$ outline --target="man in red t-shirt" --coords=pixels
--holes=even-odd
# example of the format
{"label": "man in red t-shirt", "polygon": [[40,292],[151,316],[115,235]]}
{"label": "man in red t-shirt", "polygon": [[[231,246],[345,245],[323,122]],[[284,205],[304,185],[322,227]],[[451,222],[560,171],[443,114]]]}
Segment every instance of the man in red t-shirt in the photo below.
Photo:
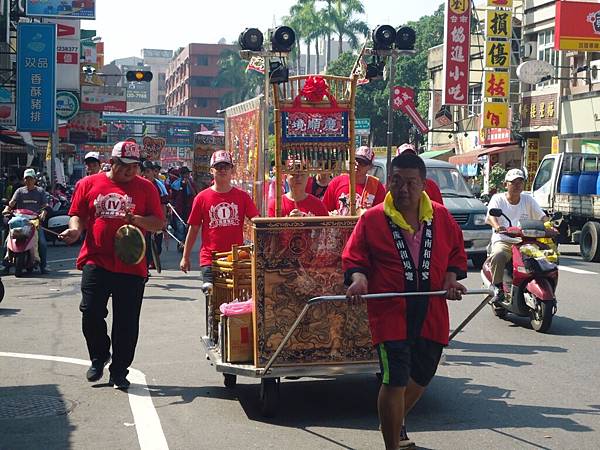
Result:
{"label": "man in red t-shirt", "polygon": [[[291,216],[295,217],[308,216],[329,216],[328,212],[321,200],[315,196],[305,191],[307,183],[308,175],[302,166],[300,161],[290,160],[287,172],[287,179],[290,191],[282,195],[282,204],[281,217]],[[268,215],[273,218],[276,213],[276,205],[275,198],[271,198],[268,207]]]}
{"label": "man in red t-shirt", "polygon": [[186,273],[191,268],[190,255],[201,226],[202,228],[202,246],[199,257],[200,267],[204,283],[212,283],[212,275],[211,268],[213,251],[222,252],[231,250],[233,245],[243,244],[243,227],[245,218],[250,219],[259,215],[258,211],[251,198],[247,193],[231,185],[233,166],[233,161],[230,154],[222,149],[213,153],[211,157],[210,171],[214,178],[214,184],[198,194],[194,200],[189,218],[189,227],[183,250],[183,254],[180,264],[180,269]]}
{"label": "man in red t-shirt", "polygon": [[[425,188],[424,190],[432,201],[434,201],[443,205],[444,204],[442,195],[440,190],[438,186],[434,180],[427,178],[425,181]],[[417,153],[415,148],[412,144],[406,143],[398,147],[397,150],[396,156],[406,153],[418,154]]]}
{"label": "man in red t-shirt", "polygon": [[[386,191],[385,188],[377,178],[367,174],[372,167],[375,155],[374,151],[370,148],[366,146],[362,146],[357,149],[355,154],[356,170],[355,180],[356,184],[356,204],[357,214],[384,201]],[[333,179],[329,184],[322,200],[328,211],[337,211],[338,215],[350,215],[350,203],[349,199],[350,185],[350,179],[348,174],[341,174]]]}
{"label": "man in red t-shirt", "polygon": [[369,300],[367,304],[369,323],[373,343],[379,355],[382,381],[378,399],[378,410],[386,449],[406,448],[412,445],[403,426],[405,416],[418,400],[435,374],[443,347],[448,344],[449,320],[446,299],[460,299],[466,288],[456,280],[466,277],[467,261],[460,228],[445,207],[431,200],[424,192],[426,170],[423,159],[408,152],[393,159],[388,193],[383,203],[365,212],[358,221],[342,253],[342,265],[348,286],[347,296],[358,302],[361,295],[369,293],[447,291],[446,296],[427,296]]}
{"label": "man in red t-shirt", "polygon": [[69,226],[59,237],[68,244],[78,241],[83,231],[88,230],[76,264],[78,269],[82,271],[82,300],[79,308],[82,313],[82,327],[91,361],[91,365],[86,374],[88,381],[98,381],[102,376],[104,367],[110,359],[111,340],[107,334],[106,316],[108,298],[112,295],[113,318],[112,331],[112,362],[110,366],[110,384],[116,388],[125,390],[130,386],[126,376],[134,357],[139,331],[139,319],[147,271],[145,259],[137,264],[126,264],[117,257],[115,251],[115,233],[123,224],[132,224],[147,232],[156,232],[164,227],[164,216],[157,191],[149,181],[137,175],[139,170],[140,146],[132,142],[119,142],[113,147],[110,171],[88,176],[81,180],[72,202]]}

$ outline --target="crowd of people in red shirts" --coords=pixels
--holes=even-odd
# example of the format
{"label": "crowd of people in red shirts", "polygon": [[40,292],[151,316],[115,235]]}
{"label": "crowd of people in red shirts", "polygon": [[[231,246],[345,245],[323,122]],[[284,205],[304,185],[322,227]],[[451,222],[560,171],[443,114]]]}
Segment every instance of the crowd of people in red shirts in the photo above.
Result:
{"label": "crowd of people in red shirts", "polygon": [[[406,433],[405,418],[435,374],[443,346],[448,344],[449,317],[445,299],[459,299],[467,291],[458,281],[466,276],[466,261],[461,230],[445,207],[438,187],[426,177],[426,166],[411,145],[403,145],[392,162],[388,192],[378,179],[369,174],[375,155],[372,149],[362,146],[355,151],[355,198],[350,198],[350,177],[346,173],[333,178],[323,174],[309,177],[301,161],[289,161],[286,168],[286,192],[282,195],[279,212],[273,195],[268,202],[269,216],[308,216],[349,215],[353,201],[359,218],[341,257],[349,300],[357,302],[367,293],[416,291],[424,293],[417,302],[399,296],[392,299],[367,303],[370,331],[380,362],[382,382],[378,400],[378,411],[386,449],[415,448]],[[228,152],[221,150],[213,153],[210,163],[213,184],[199,192],[187,168],[169,169],[164,185],[159,178],[160,166],[148,161],[141,163],[139,146],[131,142],[119,142],[113,149],[109,171],[92,173],[78,184],[70,211],[71,223],[61,237],[67,244],[75,242],[87,231],[77,264],[82,273],[82,323],[91,363],[85,378],[97,382],[102,376],[104,367],[112,358],[110,384],[123,391],[129,387],[128,368],[133,360],[139,329],[139,319],[148,267],[146,261],[129,264],[120,261],[115,250],[115,232],[126,223],[148,233],[156,233],[167,228],[167,207],[172,210],[174,234],[183,242],[180,269],[185,273],[191,269],[191,253],[198,236],[203,235],[199,263],[204,282],[211,282],[212,252],[230,251],[233,244],[242,244],[244,221],[258,216],[259,212],[248,193],[233,186],[234,161]],[[113,310],[112,337],[107,336],[107,302],[111,295]],[[426,292],[445,290],[445,296],[429,296]],[[86,156],[86,164],[97,164]]]}

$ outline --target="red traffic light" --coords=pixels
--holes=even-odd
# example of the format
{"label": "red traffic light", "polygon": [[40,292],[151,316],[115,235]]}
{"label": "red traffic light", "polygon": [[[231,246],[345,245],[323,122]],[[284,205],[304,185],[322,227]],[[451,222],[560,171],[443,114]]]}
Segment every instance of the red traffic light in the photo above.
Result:
{"label": "red traffic light", "polygon": [[153,75],[151,71],[144,71],[141,70],[137,71],[127,71],[126,74],[126,80],[129,82],[149,82],[153,79]]}

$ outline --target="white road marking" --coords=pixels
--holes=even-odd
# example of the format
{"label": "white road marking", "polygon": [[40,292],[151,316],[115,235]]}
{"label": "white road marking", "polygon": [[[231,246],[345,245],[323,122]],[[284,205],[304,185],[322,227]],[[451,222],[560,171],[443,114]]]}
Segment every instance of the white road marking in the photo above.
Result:
{"label": "white road marking", "polygon": [[[168,445],[166,441],[158,415],[154,407],[151,396],[146,383],[146,378],[143,372],[130,368],[128,378],[131,383],[128,393],[128,397],[135,424],[137,434],[141,450],[168,450]],[[86,360],[65,357],[7,352],[0,352],[0,356],[51,361],[87,366],[91,363]]]}
{"label": "white road marking", "polygon": [[61,262],[74,261],[78,259],[76,258],[69,258],[65,259],[61,259],[57,260],[47,261],[47,263],[56,263]]}
{"label": "white road marking", "polygon": [[580,274],[596,275],[599,273],[580,269],[574,268],[562,265],[559,265],[559,270]]}

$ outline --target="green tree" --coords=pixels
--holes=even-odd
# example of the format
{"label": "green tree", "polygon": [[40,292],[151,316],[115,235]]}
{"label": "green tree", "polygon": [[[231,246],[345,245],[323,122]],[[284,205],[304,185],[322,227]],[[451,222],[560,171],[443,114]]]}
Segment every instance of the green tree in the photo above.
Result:
{"label": "green tree", "polygon": [[319,66],[319,47],[318,39],[322,36],[324,19],[322,12],[317,10],[315,6],[315,0],[305,0],[297,3],[290,8],[289,24],[296,32],[298,47],[301,39],[306,45],[306,71],[310,74],[311,58],[311,45],[313,41],[315,44],[317,67]]}
{"label": "green tree", "polygon": [[[415,45],[416,52],[414,56],[399,58],[397,65],[396,76],[393,85],[399,85],[415,89],[417,108],[423,117],[427,117],[429,106],[429,81],[427,67],[427,61],[428,49],[443,42],[443,20],[444,14],[443,5],[431,15],[424,16],[417,21],[407,23],[418,33]],[[357,88],[356,103],[356,117],[371,118],[371,134],[373,144],[379,146],[386,145],[387,121],[389,90],[387,82],[376,80]],[[406,116],[399,112],[394,112],[394,134],[392,140],[395,146],[408,140],[412,125]],[[344,76],[349,76],[356,58],[354,54],[347,52],[328,67],[328,74]]]}
{"label": "green tree", "polygon": [[222,52],[218,61],[219,71],[217,76],[212,83],[214,87],[232,88],[232,90],[224,95],[221,99],[221,107],[224,108],[238,103],[256,96],[260,91],[264,79],[262,75],[254,71],[245,72],[248,62],[241,59],[237,51],[227,49]]}
{"label": "green tree", "polygon": [[364,14],[364,8],[360,0],[337,0],[335,7],[332,11],[330,19],[334,30],[338,37],[338,55],[341,55],[343,51],[343,39],[347,38],[351,48],[355,49],[359,47],[359,39],[358,35],[365,37],[369,34],[369,28],[366,22],[355,18],[355,14]]}

